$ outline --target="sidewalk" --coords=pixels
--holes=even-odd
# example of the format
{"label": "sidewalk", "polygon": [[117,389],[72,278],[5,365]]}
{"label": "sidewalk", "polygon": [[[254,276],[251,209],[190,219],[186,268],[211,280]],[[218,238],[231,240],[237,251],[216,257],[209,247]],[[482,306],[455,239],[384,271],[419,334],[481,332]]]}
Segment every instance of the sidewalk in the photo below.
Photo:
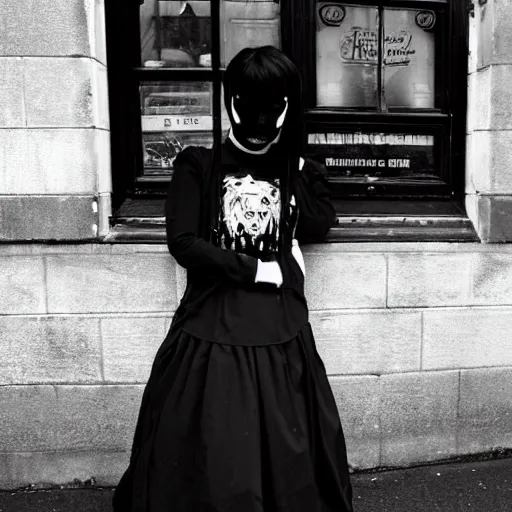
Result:
{"label": "sidewalk", "polygon": [[[512,458],[481,462],[459,463],[377,473],[353,474],[354,500],[355,512],[508,512],[512,511]],[[0,491],[0,512],[111,512],[110,503],[113,489],[65,490],[39,491],[12,493]]]}

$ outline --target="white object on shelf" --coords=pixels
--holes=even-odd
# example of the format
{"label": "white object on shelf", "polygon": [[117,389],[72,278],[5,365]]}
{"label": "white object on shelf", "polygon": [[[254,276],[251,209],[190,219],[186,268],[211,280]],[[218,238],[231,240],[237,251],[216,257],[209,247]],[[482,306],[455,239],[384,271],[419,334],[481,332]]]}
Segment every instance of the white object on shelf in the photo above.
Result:
{"label": "white object on shelf", "polygon": [[203,67],[211,67],[212,65],[212,61],[211,54],[203,54],[199,56],[199,65]]}
{"label": "white object on shelf", "polygon": [[147,60],[149,61],[145,61],[144,66],[147,67],[156,68],[160,68],[165,66],[165,61],[161,60],[160,61],[156,60]]}

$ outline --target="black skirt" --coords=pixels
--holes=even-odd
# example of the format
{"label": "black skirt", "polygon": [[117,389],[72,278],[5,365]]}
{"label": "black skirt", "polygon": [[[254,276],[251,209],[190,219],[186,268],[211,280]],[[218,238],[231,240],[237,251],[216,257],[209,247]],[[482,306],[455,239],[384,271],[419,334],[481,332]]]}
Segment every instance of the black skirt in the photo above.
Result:
{"label": "black skirt", "polygon": [[113,512],[352,512],[352,494],[343,433],[336,405],[321,358],[317,352],[309,323],[293,340],[272,346],[250,347],[229,346],[204,341],[172,326],[157,354],[143,396],[134,438],[129,466],[117,486],[113,500]]}

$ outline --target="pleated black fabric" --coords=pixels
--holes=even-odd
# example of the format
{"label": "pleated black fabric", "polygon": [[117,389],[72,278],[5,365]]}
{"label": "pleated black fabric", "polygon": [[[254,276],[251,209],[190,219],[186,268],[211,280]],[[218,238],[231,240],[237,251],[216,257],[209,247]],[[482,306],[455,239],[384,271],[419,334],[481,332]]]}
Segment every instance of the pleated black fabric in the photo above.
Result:
{"label": "pleated black fabric", "polygon": [[232,346],[209,342],[186,333],[175,323],[158,351],[143,396],[132,449],[130,464],[117,487],[113,500],[114,512],[352,512],[352,493],[347,464],[345,443],[337,408],[322,362],[317,352],[311,328],[308,323],[293,340],[272,346]]}

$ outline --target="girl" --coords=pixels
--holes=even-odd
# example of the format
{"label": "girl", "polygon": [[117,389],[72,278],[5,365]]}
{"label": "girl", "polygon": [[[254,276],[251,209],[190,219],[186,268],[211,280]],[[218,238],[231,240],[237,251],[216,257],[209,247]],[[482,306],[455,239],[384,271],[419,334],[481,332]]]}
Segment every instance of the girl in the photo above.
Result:
{"label": "girl", "polygon": [[116,490],[113,501],[115,512],[352,512],[352,494],[343,433],[333,395],[311,331],[304,291],[305,268],[298,243],[322,241],[335,219],[321,165],[301,159],[303,134],[301,81],[296,67],[281,51],[269,46],[242,50],[225,69],[224,100],[232,125],[228,140],[212,150],[196,147],[187,148],[177,156],[166,203],[167,242],[171,254],[187,271],[187,287],[167,335],[156,356],[142,400],[129,465]]}

